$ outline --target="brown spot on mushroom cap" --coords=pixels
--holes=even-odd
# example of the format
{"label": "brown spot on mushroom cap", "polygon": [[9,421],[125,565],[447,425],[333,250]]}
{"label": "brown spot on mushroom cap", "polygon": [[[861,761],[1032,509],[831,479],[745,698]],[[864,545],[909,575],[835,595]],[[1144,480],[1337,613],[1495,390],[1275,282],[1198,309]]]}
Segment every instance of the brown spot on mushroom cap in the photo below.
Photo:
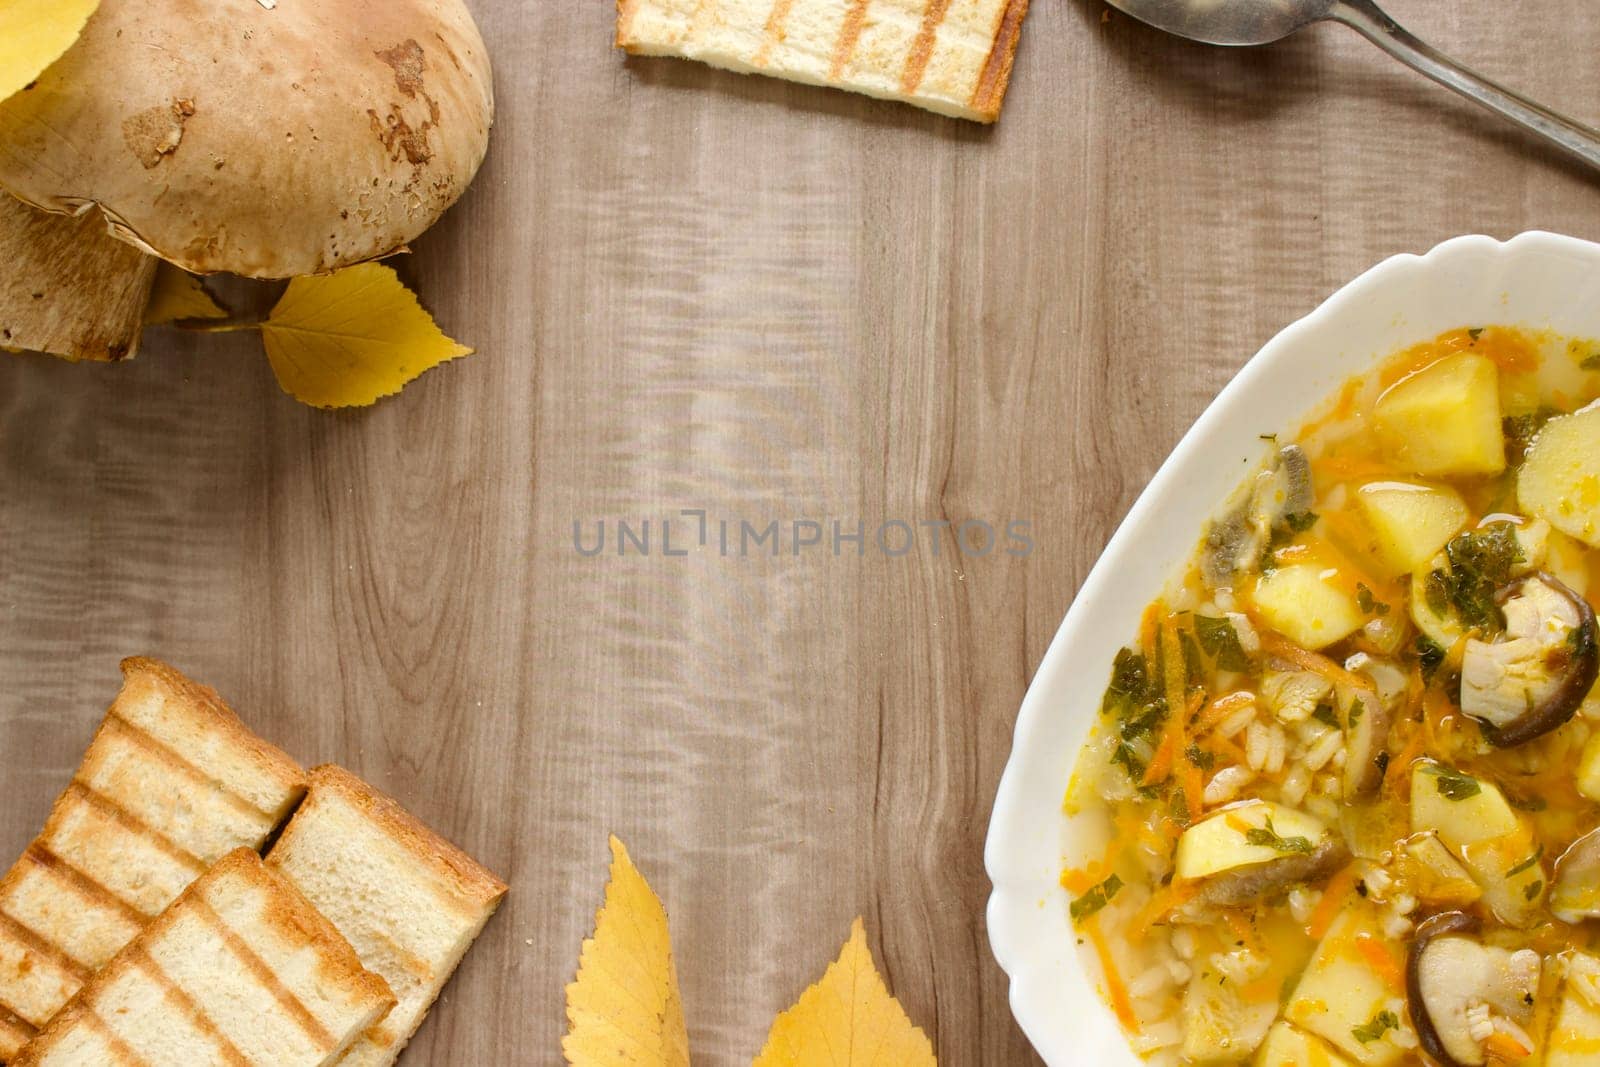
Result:
{"label": "brown spot on mushroom cap", "polygon": [[182,140],[187,120],[196,112],[191,99],[178,99],[165,106],[158,105],[132,114],[122,121],[122,130],[124,141],[145,169],[154,168],[176,151]]}
{"label": "brown spot on mushroom cap", "polygon": [[416,40],[409,38],[391,48],[379,51],[374,54],[393,69],[396,85],[406,97],[415,97],[422,89],[423,73],[426,68],[424,52]]}

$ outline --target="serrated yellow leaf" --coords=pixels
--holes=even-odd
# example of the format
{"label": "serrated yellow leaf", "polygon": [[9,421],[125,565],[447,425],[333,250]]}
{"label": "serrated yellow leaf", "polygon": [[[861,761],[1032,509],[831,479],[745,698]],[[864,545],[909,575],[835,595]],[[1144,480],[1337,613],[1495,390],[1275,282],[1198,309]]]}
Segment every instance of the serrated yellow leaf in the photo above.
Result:
{"label": "serrated yellow leaf", "polygon": [[828,967],[821,980],[807,989],[793,1007],[778,1016],[753,1067],[935,1067],[937,1062],[929,1039],[911,1021],[888,990],[875,967],[866,942],[862,920],[857,918],[838,959]]}
{"label": "serrated yellow leaf", "polygon": [[561,1043],[567,1063],[576,1067],[687,1067],[689,1060],[687,1034],[670,940],[667,916],[659,899],[634,866],[622,842],[613,836],[609,839],[613,857],[603,905],[597,914],[594,935],[583,943],[576,979],[566,987],[569,1031]]}
{"label": "serrated yellow leaf", "polygon": [[160,325],[184,320],[226,318],[228,313],[220,306],[205,288],[201,279],[163,261],[158,266],[150,299],[146,307],[143,320],[145,325]]}
{"label": "serrated yellow leaf", "polygon": [[364,263],[329,274],[294,278],[260,329],[274,373],[283,389],[302,402],[319,407],[365,406],[394,393],[431,367],[473,352],[445,336],[392,269],[377,263]]}
{"label": "serrated yellow leaf", "polygon": [[76,41],[89,18],[99,6],[100,0],[0,0],[0,101],[10,97],[32,82]]}

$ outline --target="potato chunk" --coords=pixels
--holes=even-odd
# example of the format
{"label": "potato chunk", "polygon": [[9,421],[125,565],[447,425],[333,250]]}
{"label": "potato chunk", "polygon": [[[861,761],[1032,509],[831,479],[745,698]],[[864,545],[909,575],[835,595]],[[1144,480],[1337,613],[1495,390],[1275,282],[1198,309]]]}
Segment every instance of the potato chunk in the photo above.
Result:
{"label": "potato chunk", "polygon": [[1254,604],[1268,624],[1300,647],[1316,650],[1337,642],[1360,628],[1367,621],[1356,598],[1336,581],[1337,574],[1318,564],[1300,563],[1279,568],[1261,576],[1254,592]]}
{"label": "potato chunk", "polygon": [[[1199,879],[1242,867],[1267,863],[1298,854],[1310,854],[1326,837],[1329,829],[1318,819],[1286,806],[1266,801],[1252,800],[1223,809],[1189,827],[1179,838],[1175,863],[1176,877],[1183,879]],[[1261,843],[1251,843],[1252,835]]]}
{"label": "potato chunk", "polygon": [[1522,509],[1547,521],[1558,530],[1593,547],[1600,547],[1600,403],[1573,415],[1554,418],[1539,433],[1518,476],[1518,494]]}
{"label": "potato chunk", "polygon": [[1333,1050],[1321,1040],[1304,1032],[1281,1020],[1273,1026],[1255,1061],[1255,1067],[1348,1067],[1352,1067],[1351,1061]]}
{"label": "potato chunk", "polygon": [[1396,574],[1410,573],[1429,561],[1469,520],[1468,508],[1458,493],[1447,487],[1405,482],[1375,482],[1362,487],[1357,494],[1357,502],[1376,538],[1380,558]]}
{"label": "potato chunk", "polygon": [[1376,403],[1374,427],[1387,454],[1402,468],[1424,476],[1500,473],[1506,466],[1501,419],[1498,372],[1494,362],[1473,353],[1460,353],[1433,364],[1393,385]]}
{"label": "potato chunk", "polygon": [[1404,990],[1391,979],[1400,962],[1382,974],[1373,967],[1356,942],[1361,939],[1380,946],[1389,944],[1380,931],[1372,905],[1362,902],[1350,905],[1331,925],[1284,1008],[1285,1019],[1327,1041],[1355,1063],[1385,1067],[1399,1062],[1405,1054],[1400,1047],[1382,1038],[1387,1029],[1400,1025],[1400,1014],[1391,1007],[1404,996]]}
{"label": "potato chunk", "polygon": [[1412,767],[1412,833],[1435,831],[1443,843],[1459,856],[1464,849],[1517,833],[1522,826],[1500,790],[1494,785],[1431,761],[1420,761]]}
{"label": "potato chunk", "polygon": [[1567,962],[1567,977],[1562,990],[1560,1005],[1549,1033],[1543,1067],[1590,1067],[1600,1052],[1600,960],[1585,953],[1572,953]]}

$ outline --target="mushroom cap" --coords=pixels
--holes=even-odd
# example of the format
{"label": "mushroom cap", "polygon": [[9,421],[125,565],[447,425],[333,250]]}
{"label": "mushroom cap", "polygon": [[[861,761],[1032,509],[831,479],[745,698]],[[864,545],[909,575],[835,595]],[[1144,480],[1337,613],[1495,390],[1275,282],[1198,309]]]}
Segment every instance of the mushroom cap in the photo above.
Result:
{"label": "mushroom cap", "polygon": [[464,190],[483,159],[493,113],[488,55],[472,18],[459,0],[279,0],[271,10],[258,0],[104,0],[77,43],[31,87],[0,103],[0,185],[38,208],[76,213],[98,204],[116,235],[189,271],[278,277],[321,272],[391,253],[425,230]]}
{"label": "mushroom cap", "polygon": [[1550,910],[1561,921],[1571,924],[1577,924],[1587,919],[1600,918],[1600,828],[1588,833],[1572,844],[1557,862],[1550,898]]}
{"label": "mushroom cap", "polygon": [[1407,961],[1407,1001],[1420,1044],[1430,1057],[1445,1067],[1478,1067],[1487,1061],[1479,1040],[1471,1032],[1468,1011],[1471,1004],[1482,1004],[1522,1025],[1533,1015],[1533,997],[1538,987],[1539,961],[1536,954],[1526,951],[1515,952],[1482,944],[1475,938],[1482,927],[1477,919],[1458,911],[1434,915],[1417,927]]}
{"label": "mushroom cap", "polygon": [[1573,717],[1600,675],[1600,637],[1593,608],[1582,597],[1548,573],[1537,571],[1502,588],[1497,595],[1506,615],[1506,638],[1492,643],[1469,639],[1462,662],[1461,710],[1484,725],[1486,738],[1498,748],[1518,745],[1563,726]]}

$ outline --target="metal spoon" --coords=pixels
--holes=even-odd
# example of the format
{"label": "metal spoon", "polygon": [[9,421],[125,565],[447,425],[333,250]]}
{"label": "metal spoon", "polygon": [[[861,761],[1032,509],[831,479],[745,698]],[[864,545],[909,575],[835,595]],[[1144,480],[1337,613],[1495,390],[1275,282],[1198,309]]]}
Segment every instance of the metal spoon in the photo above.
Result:
{"label": "metal spoon", "polygon": [[1373,0],[1107,0],[1113,6],[1150,25],[1182,37],[1217,45],[1259,45],[1276,41],[1308,25],[1323,21],[1337,21],[1357,30],[1385,51],[1433,80],[1533,131],[1595,168],[1600,169],[1600,132],[1563,116],[1470,70],[1413,36],[1382,11]]}

